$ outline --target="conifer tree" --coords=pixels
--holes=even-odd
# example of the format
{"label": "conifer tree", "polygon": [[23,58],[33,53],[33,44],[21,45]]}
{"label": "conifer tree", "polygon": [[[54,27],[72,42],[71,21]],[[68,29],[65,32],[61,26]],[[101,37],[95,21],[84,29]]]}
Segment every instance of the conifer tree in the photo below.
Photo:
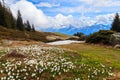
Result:
{"label": "conifer tree", "polygon": [[10,15],[11,27],[12,29],[16,29],[16,20],[12,14],[12,12],[10,12],[10,14],[8,15]]}
{"label": "conifer tree", "polygon": [[27,19],[26,25],[26,29],[27,31],[31,31],[31,26],[28,20]]}
{"label": "conifer tree", "polygon": [[14,27],[15,29],[15,25],[16,21],[12,14],[12,13],[9,8],[8,8],[4,5],[4,1],[2,4],[0,1],[0,25],[2,25],[4,27],[9,28],[13,28]]}
{"label": "conifer tree", "polygon": [[3,1],[0,1],[0,25],[6,28],[17,29],[23,31],[25,30],[25,26],[28,26],[26,28],[27,31],[32,31],[32,28],[29,22],[28,20],[27,23],[24,24],[26,25],[24,26],[21,14],[19,10],[18,9],[17,20],[14,18],[10,9],[11,8],[6,7],[4,1],[5,0],[1,0]]}
{"label": "conifer tree", "polygon": [[15,20],[12,14],[12,13],[9,8],[5,8],[5,12],[4,13],[5,17],[6,27],[9,28],[15,29]]}
{"label": "conifer tree", "polygon": [[32,31],[35,32],[35,28],[33,24],[32,25]]}
{"label": "conifer tree", "polygon": [[17,29],[18,29],[22,31],[26,30],[25,29],[21,15],[20,10],[18,10],[17,19],[17,24],[16,22]]}
{"label": "conifer tree", "polygon": [[120,14],[116,13],[114,20],[112,24],[112,26],[111,30],[118,32],[120,32],[120,20],[119,15]]}
{"label": "conifer tree", "polygon": [[5,27],[6,26],[5,15],[5,9],[0,1],[0,25],[4,26]]}

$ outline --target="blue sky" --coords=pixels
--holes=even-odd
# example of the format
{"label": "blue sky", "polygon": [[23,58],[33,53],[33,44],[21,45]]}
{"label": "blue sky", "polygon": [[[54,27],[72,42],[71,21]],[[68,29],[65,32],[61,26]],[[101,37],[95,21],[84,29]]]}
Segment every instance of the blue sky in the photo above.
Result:
{"label": "blue sky", "polygon": [[11,9],[14,15],[16,18],[17,10],[20,10],[22,14],[24,21],[28,20],[37,27],[35,29],[42,30],[46,31],[45,30],[49,31],[49,29],[52,29],[52,31],[56,31],[60,29],[69,28],[67,27],[71,26],[74,28],[82,29],[85,28],[92,26],[96,24],[110,25],[111,24],[115,14],[117,11],[119,14],[120,10],[120,0],[5,0],[6,5],[8,5]]}
{"label": "blue sky", "polygon": [[83,15],[93,17],[97,16],[99,14],[106,14],[115,13],[119,11],[120,11],[120,0],[98,0],[100,1],[96,0],[35,0],[37,1],[33,0],[28,0],[34,2],[34,4],[38,4],[39,6],[38,8],[42,9],[44,12],[46,14],[50,16],[54,16],[58,14],[59,13],[66,15],[70,15],[69,14],[74,16],[75,17],[79,17]]}

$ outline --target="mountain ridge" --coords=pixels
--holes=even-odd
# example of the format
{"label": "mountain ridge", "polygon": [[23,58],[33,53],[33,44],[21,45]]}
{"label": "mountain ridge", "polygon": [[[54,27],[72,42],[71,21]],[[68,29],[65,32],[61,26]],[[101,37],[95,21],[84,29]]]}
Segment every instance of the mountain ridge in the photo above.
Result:
{"label": "mountain ridge", "polygon": [[57,30],[53,29],[48,29],[44,31],[51,32],[59,32],[65,34],[72,35],[77,32],[81,32],[85,34],[86,35],[87,35],[91,34],[100,30],[110,30],[111,26],[111,24],[96,24],[98,23],[95,24],[91,26],[81,27],[77,27],[71,26],[71,25],[64,28],[58,29]]}

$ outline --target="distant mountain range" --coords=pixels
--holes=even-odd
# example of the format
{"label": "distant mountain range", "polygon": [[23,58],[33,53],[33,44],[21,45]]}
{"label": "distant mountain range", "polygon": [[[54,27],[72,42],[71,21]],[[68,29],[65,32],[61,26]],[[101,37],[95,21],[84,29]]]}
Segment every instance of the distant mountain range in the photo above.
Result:
{"label": "distant mountain range", "polygon": [[64,28],[56,30],[54,29],[48,29],[44,31],[51,32],[58,32],[66,34],[72,35],[77,32],[81,32],[87,35],[91,34],[92,33],[96,32],[100,30],[109,30],[111,28],[111,24],[95,24],[91,26],[87,26],[82,28],[77,28],[73,26],[68,26]]}

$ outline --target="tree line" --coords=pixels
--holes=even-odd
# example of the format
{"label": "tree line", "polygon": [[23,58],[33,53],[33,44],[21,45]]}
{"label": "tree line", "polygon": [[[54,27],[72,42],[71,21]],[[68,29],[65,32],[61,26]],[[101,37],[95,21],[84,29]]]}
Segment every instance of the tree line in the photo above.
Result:
{"label": "tree line", "polygon": [[28,19],[26,22],[23,22],[22,16],[20,12],[20,10],[18,10],[17,17],[17,19],[13,18],[15,17],[13,16],[11,11],[10,8],[6,7],[4,3],[5,2],[0,2],[0,25],[8,29],[16,29],[22,31],[31,31],[35,32],[35,28],[33,24],[31,25]]}

